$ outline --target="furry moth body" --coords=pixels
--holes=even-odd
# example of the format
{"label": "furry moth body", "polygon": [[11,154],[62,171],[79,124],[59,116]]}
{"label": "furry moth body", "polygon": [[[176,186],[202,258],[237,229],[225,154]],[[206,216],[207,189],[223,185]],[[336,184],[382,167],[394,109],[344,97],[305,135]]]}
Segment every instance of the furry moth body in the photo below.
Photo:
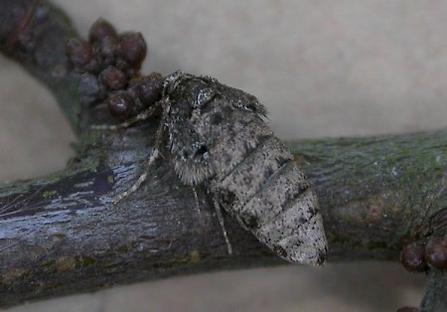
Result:
{"label": "furry moth body", "polygon": [[[237,89],[220,84],[217,80],[209,77],[198,77],[178,71],[165,78],[162,100],[156,105],[161,105],[163,109],[162,122],[157,135],[153,158],[158,157],[158,147],[170,155],[176,172],[183,183],[193,186],[200,183],[204,184],[216,203],[237,220],[241,226],[250,231],[263,243],[284,259],[294,263],[319,265],[326,261],[327,244],[317,198],[311,189],[302,169],[297,167],[289,150],[274,134],[266,122],[266,110],[255,97]],[[118,198],[119,200],[134,191],[145,179],[144,173],[134,187]]]}

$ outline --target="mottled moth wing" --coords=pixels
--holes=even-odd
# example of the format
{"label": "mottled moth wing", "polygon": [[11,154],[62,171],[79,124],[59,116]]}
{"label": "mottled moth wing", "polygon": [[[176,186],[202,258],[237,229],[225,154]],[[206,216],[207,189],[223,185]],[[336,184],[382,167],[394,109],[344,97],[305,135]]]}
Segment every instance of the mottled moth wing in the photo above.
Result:
{"label": "mottled moth wing", "polygon": [[198,77],[178,71],[165,78],[164,99],[168,106],[165,127],[168,134],[167,143],[175,165],[175,170],[184,183],[191,185],[203,182],[216,201],[245,228],[249,230],[263,243],[276,252],[281,257],[293,263],[321,264],[326,260],[327,244],[317,198],[311,189],[302,169],[297,167],[289,150],[274,134],[266,122],[266,110],[255,97],[240,90],[223,85],[213,78],[205,77]]}

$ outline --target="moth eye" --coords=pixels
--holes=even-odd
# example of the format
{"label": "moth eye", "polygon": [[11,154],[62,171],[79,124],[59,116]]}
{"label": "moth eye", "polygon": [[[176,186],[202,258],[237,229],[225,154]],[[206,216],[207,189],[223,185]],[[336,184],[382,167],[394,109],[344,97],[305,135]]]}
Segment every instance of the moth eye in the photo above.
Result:
{"label": "moth eye", "polygon": [[207,160],[209,157],[209,151],[207,145],[203,144],[202,145],[195,147],[191,147],[191,149],[186,149],[182,151],[182,158],[186,160],[188,159],[192,159]]}
{"label": "moth eye", "polygon": [[208,147],[205,145],[201,145],[196,151],[194,155],[194,158],[200,158],[204,160],[206,160],[208,157]]}

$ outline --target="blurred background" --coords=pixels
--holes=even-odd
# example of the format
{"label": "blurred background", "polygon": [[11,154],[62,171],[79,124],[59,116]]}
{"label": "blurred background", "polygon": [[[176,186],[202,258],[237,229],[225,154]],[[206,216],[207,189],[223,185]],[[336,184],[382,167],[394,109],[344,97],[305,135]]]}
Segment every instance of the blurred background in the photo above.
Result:
{"label": "blurred background", "polygon": [[[272,126],[279,137],[287,140],[303,138],[351,136],[412,132],[443,128],[447,123],[447,21],[447,2],[438,0],[424,1],[411,0],[403,1],[322,1],[236,0],[216,1],[194,0],[186,2],[155,0],[150,1],[136,0],[55,0],[68,14],[81,35],[86,36],[90,25],[100,16],[108,20],[120,31],[134,30],[142,32],[147,41],[149,52],[142,72],[157,71],[165,75],[179,69],[192,73],[214,76],[224,83],[244,90],[257,96],[269,108]],[[408,273],[397,263],[362,262],[330,264],[321,269],[293,266],[214,273],[174,278],[106,290],[91,294],[73,296],[19,306],[8,312],[47,311],[88,312],[193,311],[394,311],[405,305],[417,306],[421,298],[425,277]],[[70,145],[75,139],[50,93],[17,65],[0,55],[0,181],[37,177],[63,168],[73,154]]]}

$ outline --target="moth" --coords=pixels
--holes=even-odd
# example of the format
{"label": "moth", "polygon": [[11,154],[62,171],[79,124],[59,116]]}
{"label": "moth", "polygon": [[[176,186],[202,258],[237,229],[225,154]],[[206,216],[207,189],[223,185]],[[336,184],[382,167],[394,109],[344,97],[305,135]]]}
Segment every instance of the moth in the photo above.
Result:
{"label": "moth", "polygon": [[[225,229],[221,212],[221,207],[239,222],[242,227],[252,232],[259,241],[274,251],[282,258],[293,263],[319,265],[325,262],[327,250],[327,243],[317,197],[310,187],[304,171],[295,164],[292,155],[283,142],[275,136],[267,122],[267,110],[255,97],[240,90],[222,84],[212,77],[200,77],[177,71],[164,78],[162,99],[147,111],[134,118],[132,122],[146,118],[158,107],[162,109],[161,121],[157,133],[153,151],[148,160],[148,168],[159,155],[160,149],[170,154],[175,172],[184,184],[192,186],[203,184],[212,197],[228,249],[228,253],[232,253],[231,245]],[[133,192],[146,180],[148,169],[136,181],[133,187],[115,198],[115,203]],[[131,122],[121,124],[128,127]]]}

